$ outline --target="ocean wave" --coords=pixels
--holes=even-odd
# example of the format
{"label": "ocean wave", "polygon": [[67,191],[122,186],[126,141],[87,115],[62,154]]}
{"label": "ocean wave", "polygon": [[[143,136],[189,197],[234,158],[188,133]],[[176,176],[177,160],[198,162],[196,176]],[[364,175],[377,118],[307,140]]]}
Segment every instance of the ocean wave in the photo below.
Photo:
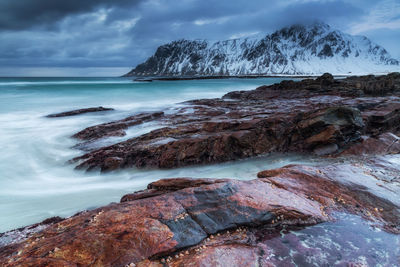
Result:
{"label": "ocean wave", "polygon": [[31,82],[32,81],[26,82],[14,82],[16,81],[8,82],[0,82],[0,86],[11,86],[9,85],[18,86],[22,86],[43,85],[50,85],[71,84],[75,84],[73,85],[80,84],[130,84],[135,83],[135,82],[128,80],[126,81],[45,81],[41,82],[37,81]]}

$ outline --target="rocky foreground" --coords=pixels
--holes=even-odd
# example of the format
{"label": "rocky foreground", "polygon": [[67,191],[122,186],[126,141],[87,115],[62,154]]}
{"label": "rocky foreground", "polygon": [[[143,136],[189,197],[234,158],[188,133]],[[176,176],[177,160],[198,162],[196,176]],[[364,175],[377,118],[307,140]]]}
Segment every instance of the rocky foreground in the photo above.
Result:
{"label": "rocky foreground", "polygon": [[[400,131],[400,73],[394,73],[384,76],[373,76],[353,77],[335,80],[329,73],[315,79],[306,79],[299,82],[287,81],[269,86],[263,86],[251,91],[237,91],[229,93],[219,99],[204,99],[190,101],[173,113],[160,112],[139,114],[120,120],[89,127],[72,136],[82,141],[77,147],[90,152],[71,161],[78,163],[77,169],[98,169],[106,171],[122,168],[139,167],[175,168],[189,165],[222,162],[274,152],[296,152],[313,153],[319,155],[338,155],[342,153],[358,153],[353,146],[365,142],[377,144],[384,139],[391,139],[383,142],[395,142]],[[112,145],[91,150],[98,141],[111,136],[124,136],[127,128],[145,122],[157,123],[160,128],[134,138]]]}
{"label": "rocky foreground", "polygon": [[398,266],[400,253],[400,211],[399,207],[400,157],[392,155],[381,157],[370,157],[360,161],[352,161],[316,167],[296,165],[260,172],[257,179],[246,181],[226,179],[199,179],[181,178],[160,180],[149,184],[148,189],[123,196],[120,203],[114,203],[94,210],[82,212],[64,220],[58,218],[33,226],[5,233],[0,240],[8,238],[9,242],[0,249],[0,266],[323,266]]}
{"label": "rocky foreground", "polygon": [[80,161],[78,168],[109,170],[130,167],[157,167],[168,168],[194,164],[220,162],[272,152],[294,151],[335,157],[314,166],[292,165],[277,169],[261,171],[253,180],[176,178],[159,180],[148,185],[147,189],[123,196],[120,202],[77,214],[69,218],[51,218],[37,224],[0,234],[0,266],[400,266],[400,137],[400,73],[380,77],[368,76],[335,80],[327,74],[315,80],[288,81],[250,91],[229,93],[221,99],[197,100],[189,102],[176,113],[159,112],[138,114],[121,120],[90,127],[73,136],[83,141],[78,147],[85,149],[99,140],[112,136],[123,136],[128,128],[149,121],[158,121],[162,127],[147,134],[92,151],[74,161]]}

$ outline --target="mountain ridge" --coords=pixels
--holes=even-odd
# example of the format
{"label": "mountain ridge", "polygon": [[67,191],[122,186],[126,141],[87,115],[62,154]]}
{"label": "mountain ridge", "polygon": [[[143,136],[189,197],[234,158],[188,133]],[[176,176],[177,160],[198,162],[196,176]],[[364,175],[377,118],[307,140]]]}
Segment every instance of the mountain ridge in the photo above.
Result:
{"label": "mountain ridge", "polygon": [[399,60],[394,59],[384,48],[374,43],[364,36],[353,36],[334,29],[324,23],[319,22],[308,25],[297,24],[283,28],[261,38],[253,37],[232,39],[213,42],[205,40],[188,40],[182,39],[159,46],[154,54],[143,63],[138,65],[124,76],[204,76],[221,75],[225,76],[246,75],[266,75],[270,74],[293,75],[316,75],[328,72],[336,74],[361,73],[359,74],[399,71]]}

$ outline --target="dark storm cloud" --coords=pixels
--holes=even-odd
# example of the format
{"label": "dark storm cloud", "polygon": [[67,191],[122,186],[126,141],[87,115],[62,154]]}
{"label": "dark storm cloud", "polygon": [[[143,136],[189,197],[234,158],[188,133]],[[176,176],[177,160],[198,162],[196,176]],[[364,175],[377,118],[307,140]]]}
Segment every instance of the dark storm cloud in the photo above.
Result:
{"label": "dark storm cloud", "polygon": [[306,23],[318,20],[323,21],[342,31],[353,34],[363,34],[385,47],[396,57],[400,57],[400,52],[397,44],[400,40],[400,3],[396,0],[284,0],[179,0],[120,0],[116,1],[96,0],[72,0],[66,1],[44,0],[0,0],[0,68],[19,67],[132,67],[144,60],[161,44],[180,38],[221,40],[258,34],[267,34],[282,27],[295,23]]}
{"label": "dark storm cloud", "polygon": [[125,6],[130,5],[136,2],[131,0],[115,0],[111,1],[107,0],[40,0],[0,0],[0,29],[15,30],[23,29],[55,22],[69,15],[91,11],[97,8],[102,7]]}

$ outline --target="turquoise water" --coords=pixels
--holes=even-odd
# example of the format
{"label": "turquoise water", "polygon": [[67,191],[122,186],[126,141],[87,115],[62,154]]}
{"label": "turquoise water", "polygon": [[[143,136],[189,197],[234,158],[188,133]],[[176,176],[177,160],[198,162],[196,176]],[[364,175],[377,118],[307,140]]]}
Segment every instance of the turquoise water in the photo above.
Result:
{"label": "turquoise water", "polygon": [[[68,160],[83,153],[71,148],[76,142],[71,135],[89,126],[125,117],[142,111],[165,110],[173,112],[178,103],[191,99],[220,97],[229,91],[253,89],[260,85],[280,82],[279,78],[182,81],[135,82],[125,78],[0,78],[0,232],[37,222],[52,216],[69,216],[78,211],[118,201],[123,194],[145,188],[149,182],[166,177],[205,177],[250,179],[255,178],[258,171],[298,162],[304,162],[303,158],[292,156],[278,157],[262,157],[254,159],[216,165],[168,170],[127,170],[106,174],[95,172],[86,172],[74,170],[74,165],[68,164]],[[112,107],[116,111],[101,113],[95,113],[63,118],[45,118],[47,114],[94,106]],[[140,126],[132,127],[128,132],[128,137],[144,133],[159,126],[149,123]]]}

